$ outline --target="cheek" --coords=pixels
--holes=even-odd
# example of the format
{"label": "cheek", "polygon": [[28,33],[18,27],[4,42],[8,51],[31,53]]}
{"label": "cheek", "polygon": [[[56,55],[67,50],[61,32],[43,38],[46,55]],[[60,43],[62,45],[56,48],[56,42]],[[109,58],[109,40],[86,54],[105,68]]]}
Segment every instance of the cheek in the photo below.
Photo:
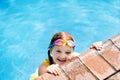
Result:
{"label": "cheek", "polygon": [[70,54],[68,56],[67,54],[67,59],[70,59],[74,57],[72,56],[74,55]]}
{"label": "cheek", "polygon": [[70,55],[69,54],[68,59],[71,59],[72,57],[72,55]]}
{"label": "cheek", "polygon": [[54,59],[58,57],[59,55],[59,54],[55,52],[51,53],[53,54],[53,57]]}

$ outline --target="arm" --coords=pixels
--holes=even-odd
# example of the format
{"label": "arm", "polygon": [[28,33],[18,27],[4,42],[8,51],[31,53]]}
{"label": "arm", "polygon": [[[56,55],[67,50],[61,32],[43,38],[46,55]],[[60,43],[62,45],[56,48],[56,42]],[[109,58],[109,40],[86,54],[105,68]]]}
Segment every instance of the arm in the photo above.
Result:
{"label": "arm", "polygon": [[44,72],[45,74],[46,68],[46,67],[44,63],[42,63],[39,68],[40,69],[37,69],[35,73],[34,73],[30,76],[30,80],[42,80],[40,78],[40,74],[41,76]]}
{"label": "arm", "polygon": [[44,74],[46,72],[46,68],[47,68],[45,64],[43,62],[39,67],[38,71],[38,75]]}

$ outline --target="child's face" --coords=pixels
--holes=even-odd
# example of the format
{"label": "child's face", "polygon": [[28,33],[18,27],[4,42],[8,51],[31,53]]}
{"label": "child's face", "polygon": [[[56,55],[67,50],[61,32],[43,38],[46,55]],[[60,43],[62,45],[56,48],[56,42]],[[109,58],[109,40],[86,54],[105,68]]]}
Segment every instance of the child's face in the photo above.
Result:
{"label": "child's face", "polygon": [[53,60],[55,64],[59,64],[60,65],[64,63],[72,57],[73,52],[73,48],[70,47],[66,45],[64,46],[54,46],[51,51],[51,53],[53,56]]}

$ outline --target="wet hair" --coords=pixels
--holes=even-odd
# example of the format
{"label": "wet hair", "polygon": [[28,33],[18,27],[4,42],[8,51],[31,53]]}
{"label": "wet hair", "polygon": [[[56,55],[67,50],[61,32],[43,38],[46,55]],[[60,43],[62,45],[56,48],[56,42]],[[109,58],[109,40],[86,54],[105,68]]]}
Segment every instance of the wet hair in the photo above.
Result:
{"label": "wet hair", "polygon": [[[62,39],[71,40],[74,42],[74,38],[72,37],[73,36],[66,32],[59,32],[57,33],[53,36],[49,45],[53,44],[54,41],[58,39]],[[50,48],[48,51],[48,58],[50,62],[50,65],[53,64],[53,59],[51,55],[50,54]]]}

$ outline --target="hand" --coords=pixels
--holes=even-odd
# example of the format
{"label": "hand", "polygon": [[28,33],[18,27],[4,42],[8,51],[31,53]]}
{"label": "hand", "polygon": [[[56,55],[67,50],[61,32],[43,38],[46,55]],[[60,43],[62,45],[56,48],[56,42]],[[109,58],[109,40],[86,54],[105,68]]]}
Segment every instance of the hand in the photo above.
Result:
{"label": "hand", "polygon": [[40,76],[35,79],[33,80],[42,80]]}
{"label": "hand", "polygon": [[46,72],[56,75],[59,75],[61,73],[61,69],[60,69],[58,64],[53,64],[49,66],[48,66],[46,70]]}
{"label": "hand", "polygon": [[90,49],[94,48],[98,50],[100,50],[102,48],[102,44],[104,44],[100,41],[101,42],[96,42],[91,45],[90,48]]}

